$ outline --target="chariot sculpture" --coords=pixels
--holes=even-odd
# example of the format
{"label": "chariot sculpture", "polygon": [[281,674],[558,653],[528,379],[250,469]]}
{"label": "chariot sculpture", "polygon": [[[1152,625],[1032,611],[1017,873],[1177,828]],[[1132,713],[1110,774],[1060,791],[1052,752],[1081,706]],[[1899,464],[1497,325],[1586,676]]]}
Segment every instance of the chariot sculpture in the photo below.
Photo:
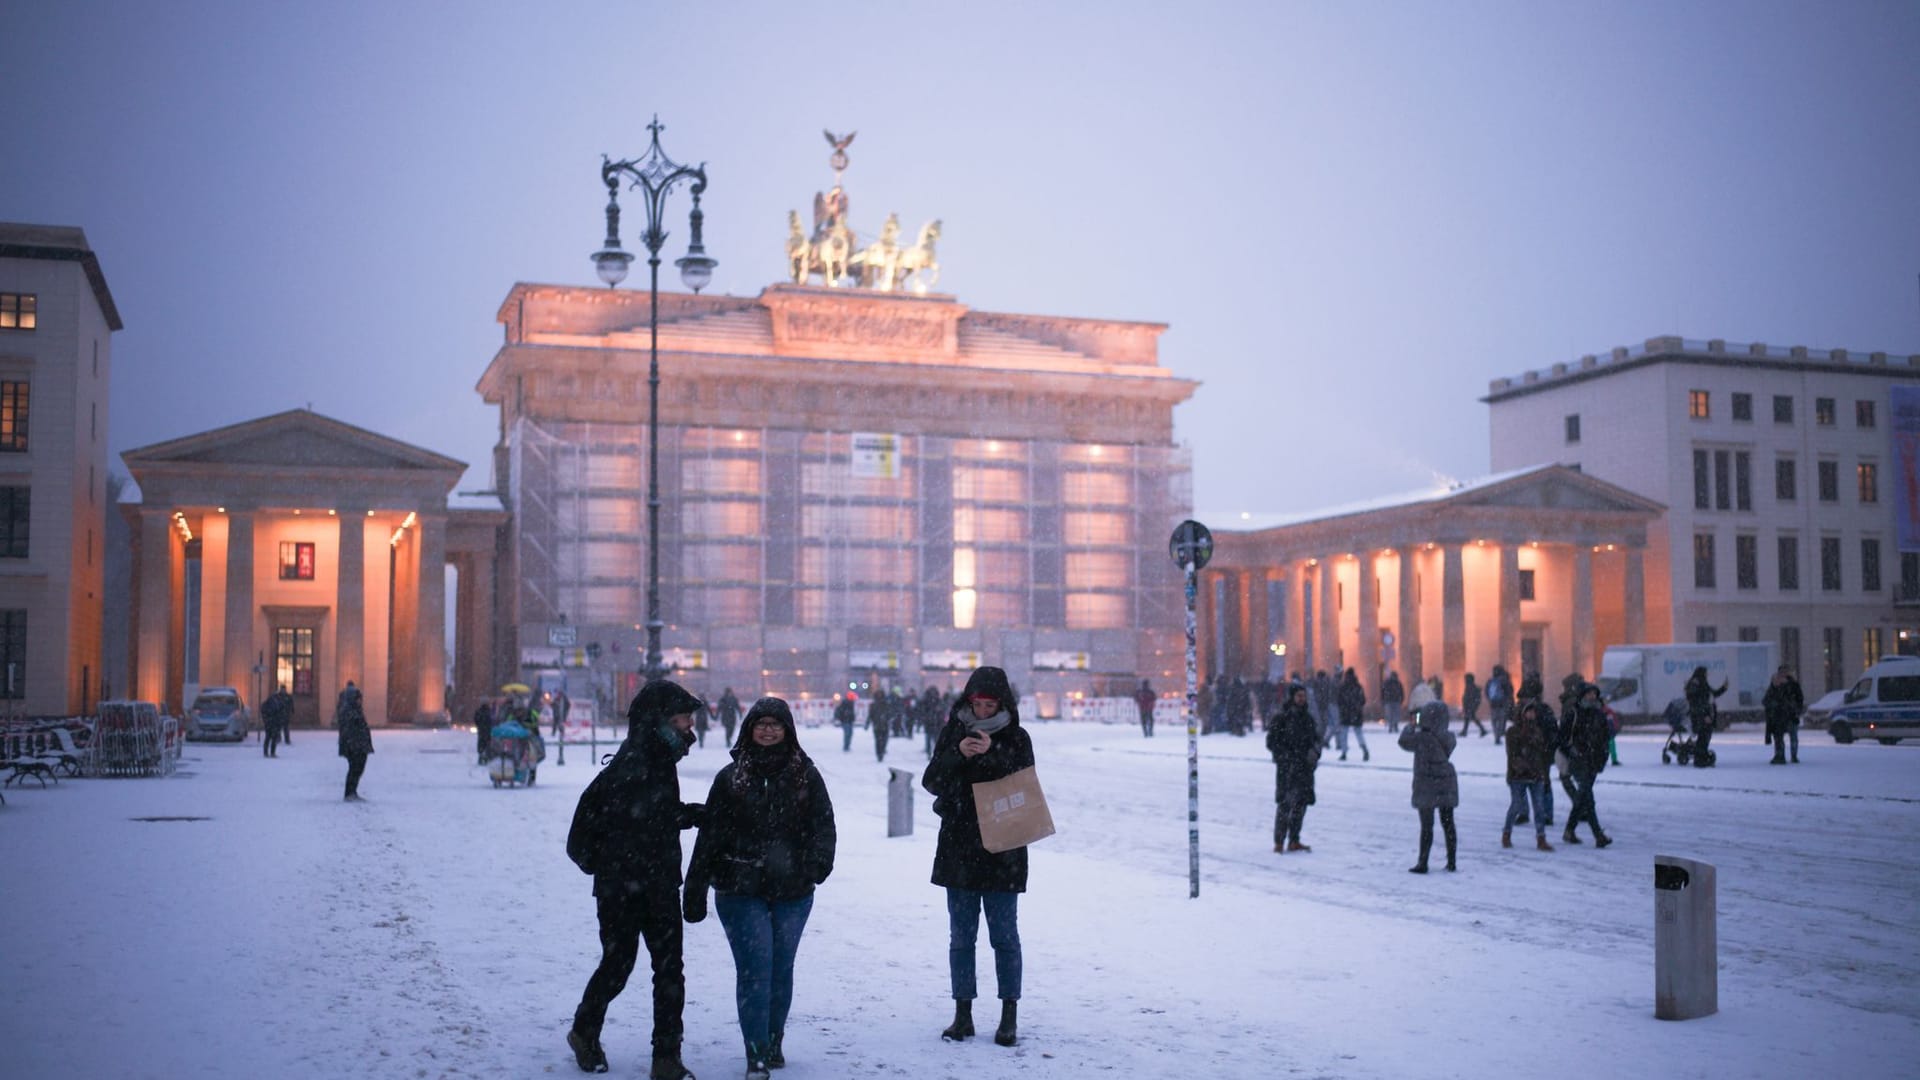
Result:
{"label": "chariot sculpture", "polygon": [[850,286],[884,292],[907,291],[923,294],[932,290],[940,277],[936,249],[942,225],[937,219],[922,225],[912,246],[902,245],[898,214],[890,214],[875,241],[861,248],[849,223],[849,199],[840,179],[848,163],[846,149],[857,133],[838,136],[827,130],[825,137],[834,150],[830,163],[835,171],[835,183],[829,191],[815,194],[812,233],[805,231],[799,211],[790,211],[786,250],[788,274],[795,284],[806,284],[816,276],[828,287]]}

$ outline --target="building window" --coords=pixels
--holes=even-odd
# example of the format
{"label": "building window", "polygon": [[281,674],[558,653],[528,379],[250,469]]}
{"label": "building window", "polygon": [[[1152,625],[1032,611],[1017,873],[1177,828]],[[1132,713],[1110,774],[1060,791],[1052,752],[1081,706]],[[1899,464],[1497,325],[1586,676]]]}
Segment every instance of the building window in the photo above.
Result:
{"label": "building window", "polygon": [[1749,421],[1753,420],[1752,409],[1752,395],[1748,393],[1742,393],[1736,392],[1731,395],[1731,418],[1736,421]]}
{"label": "building window", "polygon": [[30,501],[31,487],[20,486],[16,487],[0,487],[0,558],[28,558],[29,552]]}
{"label": "building window", "polygon": [[1693,539],[1694,563],[1694,584],[1696,588],[1711,589],[1716,587],[1715,572],[1715,546],[1713,533],[1697,533]]}
{"label": "building window", "polygon": [[1900,552],[1900,580],[1896,600],[1909,602],[1920,601],[1920,553],[1910,552]]}
{"label": "building window", "polygon": [[1859,462],[1856,467],[1856,472],[1859,501],[1863,504],[1874,504],[1878,503],[1877,464],[1870,462]]}
{"label": "building window", "polygon": [[1821,587],[1823,591],[1834,592],[1843,589],[1842,577],[1841,542],[1839,537],[1826,536],[1820,538]]}
{"label": "building window", "polygon": [[315,543],[284,541],[279,543],[279,579],[309,581],[315,578]]}
{"label": "building window", "polygon": [[1778,586],[1781,591],[1797,591],[1799,587],[1799,573],[1797,537],[1792,535],[1782,535],[1777,538]]}
{"label": "building window", "polygon": [[1705,644],[1711,644],[1718,642],[1717,627],[1706,625],[1696,626],[1696,643]]}
{"label": "building window", "polygon": [[1797,676],[1801,666],[1799,628],[1788,626],[1780,629],[1780,660],[1782,665]]}
{"label": "building window", "polygon": [[1819,397],[1815,399],[1815,418],[1817,426],[1834,426],[1836,422],[1836,403],[1834,398]]}
{"label": "building window", "polygon": [[1776,500],[1780,502],[1794,502],[1797,498],[1796,460],[1790,457],[1777,457],[1776,462]]}
{"label": "building window", "polygon": [[12,330],[31,331],[37,328],[37,294],[0,293],[0,330]]}
{"label": "building window", "polygon": [[1710,508],[1711,488],[1709,458],[1708,451],[1696,449],[1693,454],[1694,507],[1703,510]]}
{"label": "building window", "polygon": [[1838,502],[1838,467],[1836,461],[1819,461],[1817,465],[1817,477],[1818,497],[1821,502]]}
{"label": "building window", "polygon": [[1881,558],[1880,541],[1876,538],[1861,538],[1861,563],[1862,589],[1869,593],[1878,593],[1882,587]]}
{"label": "building window", "polygon": [[1535,571],[1531,569],[1519,569],[1518,577],[1519,598],[1523,601],[1532,601],[1536,599],[1535,588]]}
{"label": "building window", "polygon": [[1581,441],[1580,418],[1579,414],[1571,414],[1564,417],[1565,443],[1570,444],[1577,444]]}
{"label": "building window", "polygon": [[305,696],[315,694],[314,669],[314,630],[310,628],[275,628],[275,686],[286,686],[291,694]]}
{"label": "building window", "polygon": [[24,452],[28,450],[28,429],[30,385],[27,381],[0,381],[0,452]]}
{"label": "building window", "polygon": [[1737,641],[1744,643],[1759,643],[1759,626],[1742,626],[1737,629]]}
{"label": "building window", "polygon": [[0,612],[0,698],[18,700],[25,697],[26,652],[27,640],[27,611],[23,609],[8,609]]}
{"label": "building window", "polygon": [[1748,511],[1752,510],[1751,477],[1751,454],[1746,451],[1737,451],[1733,453],[1734,464],[1735,508],[1740,511]]}
{"label": "building window", "polygon": [[1710,418],[1710,405],[1709,392],[1705,390],[1688,390],[1688,414],[1691,419],[1702,420]]}
{"label": "building window", "polygon": [[1862,662],[1865,667],[1876,663],[1881,659],[1884,649],[1882,631],[1880,627],[1869,627],[1864,629],[1862,638],[1863,652]]}
{"label": "building window", "polygon": [[1730,489],[1730,453],[1724,450],[1716,450],[1713,455],[1715,491],[1714,508],[1723,511],[1731,508]]}
{"label": "building window", "polygon": [[1872,429],[1876,427],[1876,415],[1875,402],[1871,400],[1856,400],[1856,426],[1863,429]]}
{"label": "building window", "polygon": [[1735,536],[1736,570],[1736,585],[1738,589],[1749,590],[1758,589],[1758,545],[1756,536],[1749,534]]}
{"label": "building window", "polygon": [[1794,419],[1794,400],[1791,396],[1783,395],[1774,395],[1773,400],[1773,417],[1776,424],[1792,425]]}
{"label": "building window", "polygon": [[1825,627],[1822,632],[1823,662],[1826,692],[1837,689],[1846,684],[1847,674],[1843,653],[1844,645],[1844,629],[1839,627]]}

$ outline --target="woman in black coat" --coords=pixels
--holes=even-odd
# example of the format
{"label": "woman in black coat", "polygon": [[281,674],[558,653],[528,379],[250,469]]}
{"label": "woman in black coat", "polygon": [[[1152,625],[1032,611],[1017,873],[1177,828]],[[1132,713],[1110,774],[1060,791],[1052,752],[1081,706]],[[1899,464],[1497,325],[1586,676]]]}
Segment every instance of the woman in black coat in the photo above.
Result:
{"label": "woman in black coat", "polygon": [[789,705],[778,697],[763,697],[750,708],[732,750],[733,762],[721,769],[713,782],[687,874],[684,903],[688,923],[704,920],[708,885],[736,963],[736,1001],[746,1050],[748,1078],[765,1078],[768,1068],[784,1066],[783,1035],[793,993],[793,969],[799,943],[812,907],[814,890],[832,871],[836,842],[834,814],[822,775],[799,746]]}
{"label": "woman in black coat", "polygon": [[998,995],[1002,1002],[1002,1016],[994,1041],[1010,1047],[1016,1040],[1016,1017],[1022,977],[1022,955],[1017,926],[1017,899],[1027,886],[1028,859],[1025,847],[992,854],[983,847],[972,785],[1001,779],[1035,764],[1031,741],[1019,723],[1017,703],[1004,671],[994,666],[976,668],[946,721],[922,779],[922,786],[935,797],[933,809],[941,820],[931,882],[946,889],[950,923],[949,962],[955,1018],[941,1036],[956,1041],[974,1035],[970,1004],[976,995],[975,952],[980,916],[984,909],[995,960]]}
{"label": "woman in black coat", "polygon": [[1315,803],[1314,772],[1323,747],[1309,702],[1309,691],[1302,683],[1294,682],[1288,687],[1287,698],[1269,725],[1265,742],[1276,767],[1274,852],[1309,852],[1312,848],[1300,842],[1300,834],[1306,808]]}
{"label": "woman in black coat", "polygon": [[1705,666],[1696,666],[1683,689],[1693,732],[1696,740],[1693,762],[1696,767],[1711,767],[1714,763],[1714,757],[1708,750],[1714,730],[1717,711],[1715,700],[1727,690],[1725,680],[1719,688],[1711,687]]}

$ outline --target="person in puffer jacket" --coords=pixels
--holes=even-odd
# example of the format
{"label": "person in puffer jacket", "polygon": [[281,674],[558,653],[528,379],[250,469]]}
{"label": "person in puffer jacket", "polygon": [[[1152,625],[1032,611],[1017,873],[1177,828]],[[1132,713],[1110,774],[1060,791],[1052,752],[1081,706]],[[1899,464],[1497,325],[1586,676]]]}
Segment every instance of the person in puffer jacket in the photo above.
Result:
{"label": "person in puffer jacket", "polygon": [[1459,801],[1457,774],[1449,759],[1457,740],[1449,729],[1448,714],[1443,706],[1427,705],[1417,715],[1416,723],[1403,729],[1398,738],[1399,745],[1414,754],[1412,777],[1412,805],[1418,811],[1421,825],[1418,863],[1409,869],[1411,873],[1426,874],[1432,845],[1435,810],[1439,815],[1446,846],[1446,870],[1456,870],[1457,837],[1453,812]]}
{"label": "person in puffer jacket", "polygon": [[784,1067],[784,1030],[792,999],[795,957],[814,902],[815,888],[832,872],[836,842],[834,813],[824,780],[811,759],[801,750],[789,704],[778,697],[762,697],[749,710],[731,752],[733,759],[714,779],[687,874],[684,899],[686,921],[696,924],[705,918],[709,885],[736,964],[736,999],[750,1078],[761,1080],[769,1068]]}

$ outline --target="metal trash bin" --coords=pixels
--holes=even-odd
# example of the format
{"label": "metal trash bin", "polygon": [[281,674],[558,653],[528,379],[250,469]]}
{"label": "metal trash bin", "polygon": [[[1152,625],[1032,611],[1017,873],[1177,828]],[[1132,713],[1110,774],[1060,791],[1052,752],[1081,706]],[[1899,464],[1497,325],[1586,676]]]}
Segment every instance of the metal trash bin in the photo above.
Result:
{"label": "metal trash bin", "polygon": [[888,838],[911,835],[913,831],[913,787],[914,777],[911,772],[890,767],[888,785]]}
{"label": "metal trash bin", "polygon": [[1656,1018],[1668,1020],[1692,1019],[1717,1013],[1717,919],[1715,869],[1712,865],[1672,856],[1655,855],[1654,874]]}

